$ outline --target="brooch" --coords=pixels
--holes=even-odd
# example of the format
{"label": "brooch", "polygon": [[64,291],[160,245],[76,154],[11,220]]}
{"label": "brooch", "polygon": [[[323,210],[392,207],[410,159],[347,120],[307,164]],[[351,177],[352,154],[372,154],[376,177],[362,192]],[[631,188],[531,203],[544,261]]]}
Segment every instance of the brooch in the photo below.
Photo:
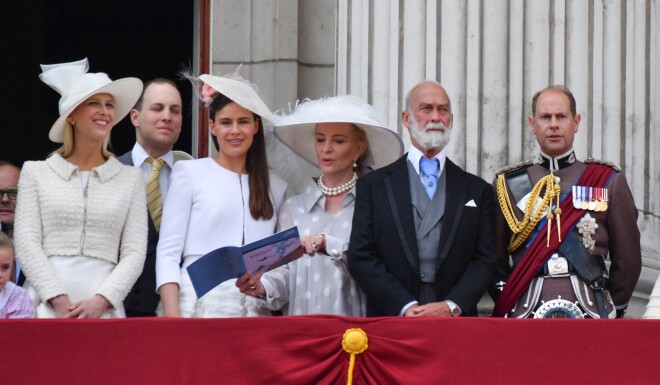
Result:
{"label": "brooch", "polygon": [[580,220],[577,226],[580,234],[582,234],[583,243],[585,247],[589,252],[593,252],[595,245],[595,240],[593,240],[591,236],[595,234],[596,229],[599,227],[596,222],[595,218],[591,217],[589,213],[586,213]]}

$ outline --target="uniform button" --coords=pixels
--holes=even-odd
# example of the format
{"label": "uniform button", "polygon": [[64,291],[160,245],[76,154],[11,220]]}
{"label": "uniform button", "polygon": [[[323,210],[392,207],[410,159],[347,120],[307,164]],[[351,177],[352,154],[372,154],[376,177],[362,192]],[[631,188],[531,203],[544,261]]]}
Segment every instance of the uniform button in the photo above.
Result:
{"label": "uniform button", "polygon": [[340,256],[340,252],[336,249],[332,249],[330,253],[333,257],[338,257]]}

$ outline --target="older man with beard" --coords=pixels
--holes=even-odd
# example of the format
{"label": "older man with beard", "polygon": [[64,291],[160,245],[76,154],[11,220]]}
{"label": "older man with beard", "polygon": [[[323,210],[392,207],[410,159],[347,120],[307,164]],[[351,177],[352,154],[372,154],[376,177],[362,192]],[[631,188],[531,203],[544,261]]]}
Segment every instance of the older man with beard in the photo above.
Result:
{"label": "older man with beard", "polygon": [[358,180],[352,230],[348,254],[349,270],[368,297],[367,316],[476,316],[478,302],[486,290],[493,276],[496,258],[493,222],[494,208],[493,193],[489,185],[482,179],[466,172],[446,157],[446,146],[450,138],[453,116],[449,97],[441,85],[433,81],[425,81],[414,86],[406,97],[402,120],[411,135],[412,146],[407,154],[390,165],[375,171]]}

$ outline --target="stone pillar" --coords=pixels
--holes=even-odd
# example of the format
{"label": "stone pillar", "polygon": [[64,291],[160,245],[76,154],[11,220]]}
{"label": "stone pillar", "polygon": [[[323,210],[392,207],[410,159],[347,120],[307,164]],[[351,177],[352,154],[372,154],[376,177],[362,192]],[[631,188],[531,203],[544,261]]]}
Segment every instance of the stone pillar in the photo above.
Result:
{"label": "stone pillar", "polygon": [[245,63],[244,75],[259,85],[269,106],[276,110],[297,99],[347,93],[359,96],[371,103],[388,119],[390,128],[400,133],[409,146],[408,133],[402,128],[400,114],[406,93],[416,83],[425,79],[439,80],[450,94],[454,116],[454,129],[448,151],[450,157],[468,171],[491,181],[496,170],[505,164],[532,158],[538,149],[527,125],[533,93],[550,84],[566,84],[573,92],[583,119],[574,144],[579,158],[594,157],[614,161],[622,166],[631,186],[639,212],[644,267],[630,311],[631,316],[640,316],[660,268],[660,165],[656,154],[660,149],[660,41],[660,0],[621,1],[470,0],[335,0],[275,0],[269,1],[213,0],[213,70],[216,74],[231,71],[241,62]]}

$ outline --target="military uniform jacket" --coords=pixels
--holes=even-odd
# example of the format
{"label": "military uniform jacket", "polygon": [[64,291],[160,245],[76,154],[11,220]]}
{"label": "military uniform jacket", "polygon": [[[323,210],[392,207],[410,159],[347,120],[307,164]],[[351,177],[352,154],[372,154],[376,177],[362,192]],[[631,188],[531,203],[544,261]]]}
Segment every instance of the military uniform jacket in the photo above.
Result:
{"label": "military uniform jacket", "polygon": [[[607,185],[608,197],[608,210],[599,212],[588,211],[589,215],[594,218],[597,225],[595,232],[591,237],[595,242],[591,255],[609,256],[610,261],[608,290],[617,309],[625,308],[632,295],[641,270],[640,234],[636,222],[638,212],[625,177],[621,172],[616,172]],[[506,282],[513,268],[521,259],[525,250],[525,243],[510,254],[507,249],[512,233],[500,208],[495,212],[496,242],[498,256],[495,283]],[[561,196],[569,191],[588,166],[579,160],[554,171],[554,174],[560,178]],[[526,164],[526,171],[532,185],[536,184],[540,179],[551,172],[540,164]],[[522,220],[523,212],[516,207],[515,212],[518,220]],[[490,294],[495,298],[499,292],[494,285]],[[577,225],[571,230],[582,238]],[[508,190],[511,202],[515,201],[509,188]],[[496,179],[493,186],[497,195]],[[545,238],[546,234],[538,234]]]}

